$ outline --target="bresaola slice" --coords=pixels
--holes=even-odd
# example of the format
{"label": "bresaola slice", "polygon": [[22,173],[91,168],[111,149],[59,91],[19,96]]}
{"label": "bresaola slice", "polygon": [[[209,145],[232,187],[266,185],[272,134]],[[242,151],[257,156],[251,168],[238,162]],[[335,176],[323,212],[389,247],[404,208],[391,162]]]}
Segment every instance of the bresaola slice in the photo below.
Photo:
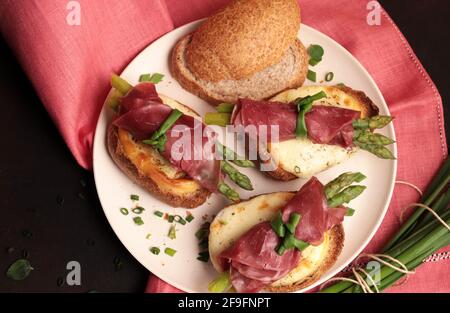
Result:
{"label": "bresaola slice", "polygon": [[[212,192],[216,192],[218,183],[221,176],[220,167],[220,160],[216,160],[215,155],[215,148],[214,141],[215,133],[200,121],[191,116],[186,115],[182,115],[166,133],[167,139],[164,149],[161,153],[172,164],[184,172],[206,189]],[[133,135],[134,139],[139,141],[150,138],[153,133],[158,130],[170,114],[173,109],[163,103],[157,94],[154,84],[146,82],[137,85],[132,89],[121,99],[119,116],[112,122],[116,126],[124,129]]]}
{"label": "bresaola slice", "polygon": [[[259,130],[259,126],[271,126],[275,125],[279,127],[279,139],[280,141],[296,138],[295,133],[298,113],[295,105],[291,103],[286,103],[266,101],[256,101],[248,99],[240,99],[234,110],[233,115],[232,122],[235,126],[240,125],[246,126],[253,125]],[[353,131],[352,122],[360,117],[360,112],[343,108],[321,105],[314,105],[310,111],[305,115],[305,119],[308,132],[308,138],[313,142],[319,144],[329,144],[338,145],[346,148],[353,145]],[[267,134],[270,135],[270,130]]]}
{"label": "bresaola slice", "polygon": [[[263,222],[254,226],[237,240],[234,244],[219,255],[219,259],[224,268],[229,268],[233,287],[239,292],[257,292],[286,275],[298,265],[302,254],[297,249],[289,249],[281,256],[277,254],[276,249],[281,241],[279,237],[273,230],[269,222]],[[301,214],[301,219],[296,229],[295,237],[314,245],[319,245],[323,240],[324,233],[342,222],[346,212],[346,208],[328,208],[324,191],[324,187],[317,178],[312,177],[282,209],[283,221],[287,221],[291,213],[295,212]]]}

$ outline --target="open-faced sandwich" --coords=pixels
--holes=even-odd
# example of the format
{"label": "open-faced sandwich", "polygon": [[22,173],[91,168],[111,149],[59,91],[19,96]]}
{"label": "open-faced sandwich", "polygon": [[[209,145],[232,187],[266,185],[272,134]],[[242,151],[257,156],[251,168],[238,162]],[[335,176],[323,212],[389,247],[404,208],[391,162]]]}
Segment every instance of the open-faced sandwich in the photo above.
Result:
{"label": "open-faced sandwich", "polygon": [[[156,197],[165,202],[175,207],[194,208],[204,203],[210,194],[216,192],[221,193],[234,202],[239,200],[239,194],[223,181],[226,176],[242,188],[252,191],[252,185],[248,177],[241,173],[230,163],[222,160],[217,154],[229,156],[235,153],[216,141],[214,131],[202,123],[198,114],[188,107],[163,95],[158,94],[154,84],[150,82],[141,82],[134,87],[114,74],[112,81],[113,90],[108,100],[110,106],[114,109],[116,113],[107,133],[107,144],[111,157],[123,172],[136,183],[140,185]],[[234,157],[235,166],[250,167],[254,166],[253,162]],[[197,134],[201,136],[194,138]]]}
{"label": "open-faced sandwich", "polygon": [[[391,139],[372,131],[382,128],[392,121],[392,117],[378,115],[379,111],[375,104],[361,91],[357,91],[345,86],[304,86],[299,88],[285,91],[277,95],[269,101],[258,101],[247,99],[240,99],[232,112],[231,121],[233,125],[251,126],[250,130],[257,130],[253,137],[258,137],[260,130],[265,130],[267,126],[272,128],[277,127],[278,137],[275,141],[268,132],[267,144],[258,144],[259,154],[262,163],[269,163],[273,165],[271,170],[265,172],[273,178],[283,180],[291,180],[299,177],[308,178],[346,160],[359,149],[363,149],[383,159],[394,159],[393,154],[385,147],[395,142]],[[208,116],[209,120],[213,120],[215,112]]]}
{"label": "open-faced sandwich", "polygon": [[266,99],[284,90],[301,86],[305,80],[308,69],[308,55],[304,46],[297,37],[300,26],[300,10],[296,0],[234,0],[224,8],[210,17],[197,29],[193,33],[181,38],[172,51],[171,64],[171,71],[174,78],[180,83],[182,87],[203,99],[211,104],[218,104],[222,102],[236,103],[239,98]]}
{"label": "open-faced sandwich", "polygon": [[345,173],[324,186],[317,178],[313,177],[296,192],[278,192],[257,196],[251,199],[224,208],[215,218],[210,226],[209,245],[210,258],[215,268],[221,275],[208,286],[211,292],[224,292],[232,288],[239,292],[257,292],[262,290],[278,292],[299,290],[314,283],[334,264],[343,247],[344,241],[344,232],[342,224],[345,215],[353,215],[353,210],[345,205],[364,191],[365,187],[360,185],[351,185],[355,182],[360,182],[366,177],[360,173]]}

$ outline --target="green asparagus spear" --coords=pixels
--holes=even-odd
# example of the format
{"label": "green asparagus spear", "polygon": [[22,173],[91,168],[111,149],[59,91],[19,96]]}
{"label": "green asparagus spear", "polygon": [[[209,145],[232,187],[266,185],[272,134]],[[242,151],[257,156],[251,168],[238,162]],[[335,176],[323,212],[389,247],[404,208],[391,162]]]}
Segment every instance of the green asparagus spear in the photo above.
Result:
{"label": "green asparagus spear", "polygon": [[343,189],[349,186],[353,183],[355,182],[359,182],[363,181],[366,177],[366,176],[359,172],[354,173],[352,172],[348,172],[342,174],[336,178],[325,185],[325,189],[326,199],[330,199],[340,192]]}
{"label": "green asparagus spear", "polygon": [[218,185],[218,189],[220,193],[221,193],[230,200],[234,202],[238,202],[240,199],[240,197],[238,193],[225,183],[224,182],[220,182]]}
{"label": "green asparagus spear", "polygon": [[242,157],[237,154],[232,150],[218,142],[216,144],[219,151],[222,154],[224,159],[231,162],[240,167],[255,167],[255,163]]}
{"label": "green asparagus spear", "polygon": [[390,150],[383,146],[379,145],[368,144],[359,142],[360,141],[354,141],[354,144],[362,149],[374,154],[375,155],[380,158],[385,159],[396,159],[395,157]]}
{"label": "green asparagus spear", "polygon": [[111,80],[111,86],[117,90],[123,95],[125,95],[131,88],[132,90],[132,85],[128,83],[128,82],[117,75],[113,74]]}
{"label": "green asparagus spear", "polygon": [[378,115],[373,117],[355,120],[353,123],[353,127],[356,129],[360,129],[364,130],[369,129],[379,129],[384,127],[390,123],[393,119],[391,116],[386,116]]}
{"label": "green asparagus spear", "polygon": [[359,142],[361,143],[379,145],[383,146],[388,145],[389,145],[395,142],[395,141],[390,138],[387,137],[377,133],[373,133],[369,131],[362,131],[356,130],[354,136],[354,140]]}
{"label": "green asparagus spear", "polygon": [[344,203],[348,203],[352,200],[360,195],[366,188],[365,186],[357,185],[353,186],[350,186],[346,188],[328,200],[328,204],[330,208],[338,207]]}
{"label": "green asparagus spear", "polygon": [[237,184],[237,185],[246,190],[253,190],[253,188],[250,179],[245,175],[241,173],[229,163],[226,161],[222,161],[221,164],[221,170],[230,177],[231,180]]}

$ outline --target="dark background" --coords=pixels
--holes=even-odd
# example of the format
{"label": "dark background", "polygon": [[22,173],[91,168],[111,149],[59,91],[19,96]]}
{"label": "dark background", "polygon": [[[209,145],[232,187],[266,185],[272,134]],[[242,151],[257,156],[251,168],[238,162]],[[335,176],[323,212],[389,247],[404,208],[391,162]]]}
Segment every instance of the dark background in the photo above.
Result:
{"label": "dark background", "polygon": [[[2,120],[0,127],[2,141],[0,158],[0,291],[7,292],[143,292],[149,273],[127,251],[117,238],[107,222],[97,197],[92,174],[79,167],[73,158],[13,55],[0,36],[0,94],[2,98]],[[450,7],[448,0],[386,0],[381,3],[402,31],[440,91],[443,100],[446,117],[450,116],[450,91],[447,87],[450,70],[448,58],[450,54]],[[7,279],[5,273],[10,264],[24,255],[29,259],[35,269],[26,280],[18,282]],[[60,283],[66,274],[66,263],[74,259],[82,264],[82,284],[79,288]],[[450,128],[446,120],[447,137]]]}

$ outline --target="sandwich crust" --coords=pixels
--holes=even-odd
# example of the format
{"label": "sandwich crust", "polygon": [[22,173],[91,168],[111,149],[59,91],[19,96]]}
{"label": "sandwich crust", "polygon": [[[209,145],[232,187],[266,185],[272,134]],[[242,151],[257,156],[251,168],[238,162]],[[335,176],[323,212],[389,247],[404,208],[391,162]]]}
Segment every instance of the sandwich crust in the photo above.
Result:
{"label": "sandwich crust", "polygon": [[215,82],[223,80],[239,80],[250,76],[272,65],[279,63],[289,47],[293,44],[300,27],[300,9],[296,0],[234,0],[224,8],[206,20],[193,34],[191,42],[186,51],[187,64],[196,77],[208,81]]}

